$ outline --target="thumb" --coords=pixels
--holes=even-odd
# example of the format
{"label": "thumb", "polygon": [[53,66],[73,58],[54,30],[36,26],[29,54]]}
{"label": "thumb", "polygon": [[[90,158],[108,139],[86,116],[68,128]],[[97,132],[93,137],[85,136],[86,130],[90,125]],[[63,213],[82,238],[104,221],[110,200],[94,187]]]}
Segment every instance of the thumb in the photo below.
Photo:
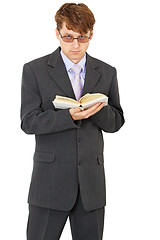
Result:
{"label": "thumb", "polygon": [[76,113],[81,112],[81,109],[78,107],[74,109],[75,114]]}

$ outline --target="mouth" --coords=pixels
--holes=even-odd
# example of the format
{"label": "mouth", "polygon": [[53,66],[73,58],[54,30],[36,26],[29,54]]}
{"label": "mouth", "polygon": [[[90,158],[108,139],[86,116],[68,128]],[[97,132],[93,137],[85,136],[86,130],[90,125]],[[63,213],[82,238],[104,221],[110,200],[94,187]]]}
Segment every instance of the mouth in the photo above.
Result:
{"label": "mouth", "polygon": [[71,53],[75,54],[79,54],[81,52],[79,51],[71,51]]}

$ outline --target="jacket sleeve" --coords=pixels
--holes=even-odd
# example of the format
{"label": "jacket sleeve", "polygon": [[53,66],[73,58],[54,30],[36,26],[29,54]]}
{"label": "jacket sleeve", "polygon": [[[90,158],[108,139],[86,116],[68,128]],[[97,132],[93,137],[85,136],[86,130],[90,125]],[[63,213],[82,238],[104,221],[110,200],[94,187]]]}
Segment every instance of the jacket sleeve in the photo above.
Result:
{"label": "jacket sleeve", "polygon": [[118,131],[123,125],[125,121],[124,119],[123,112],[123,111],[120,105],[119,91],[118,88],[117,76],[116,69],[115,70],[112,80],[108,96],[108,105],[104,107],[98,112],[95,115],[91,116],[91,118],[95,125],[101,129],[106,132],[112,133]]}
{"label": "jacket sleeve", "polygon": [[23,68],[22,80],[21,91],[21,127],[24,132],[28,134],[44,134],[63,131],[74,128],[78,128],[79,126],[75,124],[71,117],[71,116],[68,109],[55,111],[54,109],[50,109],[45,111],[41,106],[42,105],[42,101],[41,97],[36,80],[36,79],[32,70],[29,63],[26,63]]}

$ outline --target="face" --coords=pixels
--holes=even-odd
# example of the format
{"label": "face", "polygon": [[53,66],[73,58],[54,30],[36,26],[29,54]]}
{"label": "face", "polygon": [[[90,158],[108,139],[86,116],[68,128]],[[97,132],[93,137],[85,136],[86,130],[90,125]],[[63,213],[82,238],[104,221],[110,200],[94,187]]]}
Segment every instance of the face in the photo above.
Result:
{"label": "face", "polygon": [[[83,34],[88,37],[91,35],[91,36],[88,42],[84,43],[79,43],[77,39],[74,39],[74,41],[69,43],[68,42],[64,42],[62,38],[61,37],[62,36],[71,35],[75,38],[76,38],[82,35],[81,34],[73,31],[66,28],[66,26],[65,22],[64,22],[60,31],[60,33],[56,28],[56,36],[60,43],[61,48],[63,52],[72,62],[77,63],[84,57],[85,53],[88,48],[90,41],[93,35],[93,30],[90,34],[90,30],[87,34]],[[60,35],[61,33],[61,36]]]}

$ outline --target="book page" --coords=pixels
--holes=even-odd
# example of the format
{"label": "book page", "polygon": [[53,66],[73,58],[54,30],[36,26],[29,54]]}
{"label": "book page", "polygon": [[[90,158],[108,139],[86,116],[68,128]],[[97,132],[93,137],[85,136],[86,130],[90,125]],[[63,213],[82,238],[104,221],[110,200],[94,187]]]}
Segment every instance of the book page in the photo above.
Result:
{"label": "book page", "polygon": [[75,108],[79,106],[79,102],[78,102],[75,100],[71,98],[60,96],[56,95],[56,97],[54,101],[53,102],[53,103],[56,109],[57,108],[62,109]]}
{"label": "book page", "polygon": [[106,106],[108,102],[108,97],[105,95],[100,93],[96,93],[90,94],[89,93],[85,95],[80,99],[80,103],[84,109],[87,108],[91,107],[92,106],[98,102],[106,102]]}
{"label": "book page", "polygon": [[64,102],[72,103],[77,104],[78,102],[74,99],[67,97],[56,95],[56,100]]}
{"label": "book page", "polygon": [[94,93],[90,94],[89,93],[85,94],[80,100],[80,103],[83,103],[81,102],[85,103],[85,102],[100,98],[104,97],[106,95],[99,93]]}

